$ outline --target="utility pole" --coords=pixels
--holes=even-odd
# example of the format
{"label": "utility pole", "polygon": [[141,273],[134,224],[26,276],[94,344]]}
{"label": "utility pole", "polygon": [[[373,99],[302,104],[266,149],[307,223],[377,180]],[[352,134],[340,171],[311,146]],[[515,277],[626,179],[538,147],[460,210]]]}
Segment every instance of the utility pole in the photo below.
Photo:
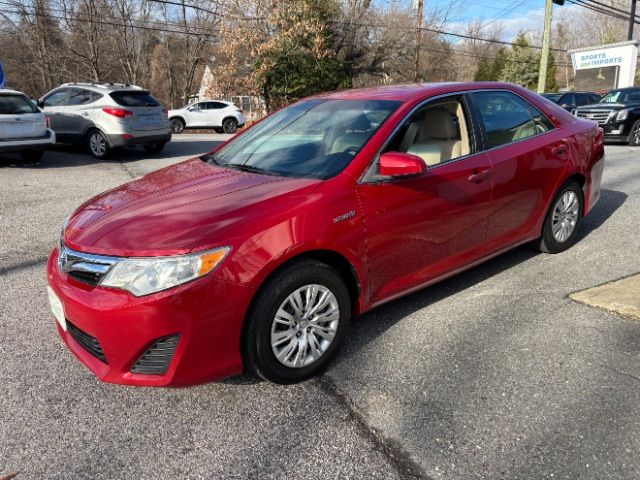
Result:
{"label": "utility pole", "polygon": [[420,56],[422,33],[423,14],[424,8],[424,0],[417,0],[417,17],[416,36],[416,40],[414,66],[414,80],[416,83],[420,81],[420,75],[419,71],[420,65]]}
{"label": "utility pole", "polygon": [[540,66],[537,92],[542,94],[545,90],[548,65],[548,60],[550,49],[550,42],[552,18],[553,0],[546,0],[545,13],[545,19],[543,41],[542,46]]}
{"label": "utility pole", "polygon": [[629,24],[628,33],[628,40],[632,40],[633,38],[633,33],[635,21],[636,11],[636,0],[631,0],[631,7]]}

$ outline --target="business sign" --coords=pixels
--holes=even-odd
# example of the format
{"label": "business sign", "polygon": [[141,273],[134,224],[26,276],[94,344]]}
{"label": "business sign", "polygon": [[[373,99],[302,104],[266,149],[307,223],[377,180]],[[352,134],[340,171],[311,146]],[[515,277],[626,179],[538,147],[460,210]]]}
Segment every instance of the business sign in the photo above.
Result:
{"label": "business sign", "polygon": [[5,84],[5,77],[3,65],[2,61],[0,61],[0,89],[4,88]]}
{"label": "business sign", "polygon": [[[576,75],[584,79],[588,77],[601,78],[605,72],[614,70],[608,67],[615,67],[616,74],[616,84],[612,88],[620,88],[632,86],[634,85],[635,76],[638,52],[638,40],[624,42],[602,46],[585,48],[570,51],[574,70]],[[593,75],[585,72],[579,75],[577,74],[584,70],[594,70]]]}

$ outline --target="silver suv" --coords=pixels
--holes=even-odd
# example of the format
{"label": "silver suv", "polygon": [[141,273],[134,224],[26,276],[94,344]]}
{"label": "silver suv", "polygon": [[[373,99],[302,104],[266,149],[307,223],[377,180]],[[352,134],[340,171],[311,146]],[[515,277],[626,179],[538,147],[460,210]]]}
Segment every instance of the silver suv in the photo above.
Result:
{"label": "silver suv", "polygon": [[93,157],[101,159],[107,157],[113,148],[125,146],[142,145],[149,153],[159,153],[171,138],[171,130],[166,109],[148,91],[136,86],[123,84],[71,83],[62,85],[43,96],[37,104],[50,119],[51,125],[59,142],[75,144],[86,144]]}
{"label": "silver suv", "polygon": [[43,149],[57,141],[54,132],[48,127],[47,120],[44,114],[40,112],[27,96],[20,92],[8,89],[0,89],[0,153],[9,152],[19,152],[25,161],[39,161],[43,154]]}

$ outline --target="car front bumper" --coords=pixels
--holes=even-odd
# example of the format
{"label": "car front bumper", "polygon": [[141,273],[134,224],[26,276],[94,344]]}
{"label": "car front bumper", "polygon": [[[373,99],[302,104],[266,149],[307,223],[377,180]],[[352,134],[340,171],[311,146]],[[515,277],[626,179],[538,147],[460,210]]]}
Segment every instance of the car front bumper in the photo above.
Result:
{"label": "car front bumper", "polygon": [[[48,284],[62,303],[67,324],[65,329],[56,321],[58,332],[73,354],[103,382],[142,386],[185,386],[219,379],[242,372],[240,345],[243,319],[254,291],[249,287],[232,284],[210,276],[152,295],[137,297],[125,291],[86,284],[70,277],[58,267],[58,248],[50,254],[47,266]],[[176,337],[177,342],[172,350],[166,371],[162,373],[133,373],[134,365],[140,365],[141,358],[159,340]],[[161,345],[166,352],[166,344]]]}
{"label": "car front bumper", "polygon": [[158,143],[165,143],[170,141],[172,136],[170,129],[169,131],[164,131],[160,133],[154,132],[139,132],[120,134],[108,134],[107,137],[109,144],[112,148],[128,146],[147,145]]}
{"label": "car front bumper", "polygon": [[627,142],[629,135],[630,125],[623,121],[624,122],[618,122],[601,125],[604,131],[605,141],[610,142]]}
{"label": "car front bumper", "polygon": [[51,145],[55,144],[56,140],[55,134],[52,129],[48,129],[46,134],[42,137],[26,138],[0,140],[0,152],[14,152],[28,150],[34,150],[43,149]]}

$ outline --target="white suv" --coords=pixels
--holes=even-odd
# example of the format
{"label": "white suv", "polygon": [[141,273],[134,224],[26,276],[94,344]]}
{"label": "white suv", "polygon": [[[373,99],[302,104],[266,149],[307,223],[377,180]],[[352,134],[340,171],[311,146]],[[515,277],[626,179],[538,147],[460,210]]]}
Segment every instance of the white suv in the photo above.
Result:
{"label": "white suv", "polygon": [[160,153],[171,137],[171,129],[166,110],[148,91],[136,86],[120,84],[71,83],[62,85],[43,96],[38,103],[51,121],[51,126],[60,142],[76,144],[86,144],[91,154],[96,158],[106,158],[114,147],[141,145],[150,153]]}
{"label": "white suv", "polygon": [[212,128],[221,133],[223,132],[230,134],[235,133],[238,127],[242,127],[245,123],[245,119],[241,110],[232,103],[224,101],[215,100],[204,100],[182,108],[169,111],[169,118],[171,122],[172,132],[176,134],[182,133],[185,128]]}
{"label": "white suv", "polygon": [[20,92],[8,89],[0,89],[0,153],[7,152],[19,152],[25,161],[37,161],[41,159],[44,148],[56,142],[56,137],[53,131],[48,127],[47,118],[32,102],[27,96]]}

